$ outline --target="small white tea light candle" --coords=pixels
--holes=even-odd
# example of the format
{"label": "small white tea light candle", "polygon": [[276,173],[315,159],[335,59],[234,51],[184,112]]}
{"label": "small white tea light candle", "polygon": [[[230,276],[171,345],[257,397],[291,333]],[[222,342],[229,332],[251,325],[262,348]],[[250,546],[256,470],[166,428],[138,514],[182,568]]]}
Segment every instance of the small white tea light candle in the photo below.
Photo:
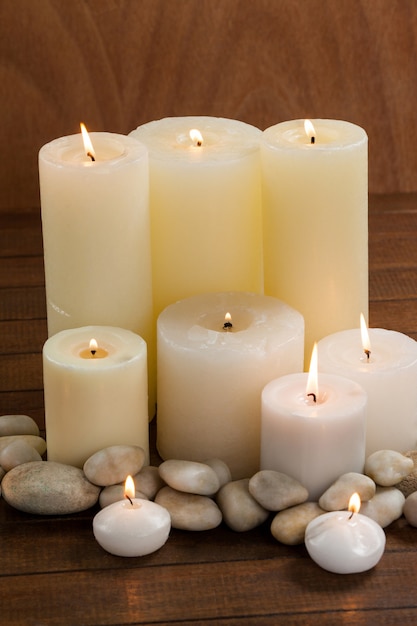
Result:
{"label": "small white tea light candle", "polygon": [[319,371],[347,377],[359,383],[368,393],[368,406],[366,448],[366,456],[380,449],[390,449],[403,452],[417,448],[417,342],[406,335],[395,331],[376,328],[367,329],[362,316],[360,328],[341,331],[328,336],[318,342]]}
{"label": "small white tea light candle", "polygon": [[324,491],[341,475],[348,472],[363,472],[365,457],[365,428],[367,397],[365,392],[359,384],[346,378],[338,376],[321,374],[317,379],[316,345],[313,351],[310,373],[296,373],[273,380],[266,385],[262,393],[261,458],[261,469],[272,469],[286,474],[300,481],[308,491],[310,500],[318,500]]}
{"label": "small white tea light candle", "polygon": [[261,150],[263,181],[263,210],[265,294],[280,298],[304,315],[306,328],[306,359],[310,355],[314,342],[333,332],[354,327],[359,314],[368,310],[368,195],[367,134],[357,125],[341,120],[315,119],[307,125],[305,120],[293,120],[280,123],[265,130],[262,135]]}
{"label": "small white tea light candle", "polygon": [[169,306],[160,315],[158,321],[158,375],[157,396],[158,400],[157,445],[160,455],[165,459],[173,458],[203,461],[215,457],[221,458],[229,467],[234,479],[249,477],[259,470],[260,412],[260,400],[262,389],[271,378],[303,369],[304,324],[302,315],[277,299],[244,292],[221,292],[190,297]]}
{"label": "small white tea light candle", "polygon": [[231,290],[263,293],[262,256],[261,179],[259,147],[261,132],[258,128],[237,120],[204,116],[166,117],[142,125],[129,134],[147,146],[149,153],[150,177],[150,203],[154,310],[156,318],[166,306],[195,294]]}
{"label": "small white tea light candle", "polygon": [[43,346],[43,364],[47,452],[48,460],[82,467],[87,458],[99,450],[112,445],[122,444],[137,445],[143,448],[148,462],[149,456],[146,344],[142,338],[128,330],[111,327],[91,326],[61,331],[49,338]]}
{"label": "small white tea light candle", "polygon": [[380,561],[385,548],[386,538],[383,529],[372,519],[358,513],[360,506],[360,499],[358,494],[353,494],[349,504],[349,510],[330,512],[319,516],[308,524],[305,535],[305,545],[310,556],[320,567],[331,572],[341,574],[358,573],[371,569]]}
{"label": "small white tea light candle", "polygon": [[134,498],[135,488],[132,477],[128,476],[125,485],[125,500],[116,502],[102,509],[93,519],[93,532],[96,540],[106,551],[114,555],[128,557],[134,557],[147,555],[161,548],[167,541],[171,526],[171,520],[169,512],[163,507],[151,501]]}

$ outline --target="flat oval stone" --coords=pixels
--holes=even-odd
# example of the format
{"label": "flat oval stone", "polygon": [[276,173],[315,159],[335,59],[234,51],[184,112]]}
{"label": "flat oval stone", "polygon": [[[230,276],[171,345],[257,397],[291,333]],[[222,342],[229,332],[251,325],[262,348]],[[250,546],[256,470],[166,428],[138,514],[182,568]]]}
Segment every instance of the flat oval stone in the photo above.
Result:
{"label": "flat oval stone", "polygon": [[41,455],[31,446],[25,440],[14,440],[0,451],[0,466],[7,472],[21,464],[33,461],[42,461]]}
{"label": "flat oval stone", "polygon": [[210,496],[216,493],[219,488],[219,480],[217,474],[211,467],[204,463],[181,460],[171,459],[163,462],[159,467],[159,472],[161,477],[167,485],[178,491],[200,495]]}
{"label": "flat oval stone", "polygon": [[217,503],[222,513],[225,522],[233,531],[242,532],[250,530],[262,524],[269,517],[269,512],[258,503],[249,492],[249,479],[239,479],[241,480],[232,481],[223,486],[219,491],[216,497]]}
{"label": "flat oval stone", "polygon": [[320,507],[326,511],[334,511],[347,509],[349,505],[349,501],[352,494],[356,492],[360,496],[361,502],[370,500],[375,495],[376,489],[376,483],[368,476],[354,472],[349,472],[341,476],[323,493],[318,502]]}
{"label": "flat oval stone", "polygon": [[[99,504],[102,509],[117,501],[124,500],[125,498],[124,492],[125,488],[124,482],[116,485],[111,485],[103,488],[100,493],[99,500]],[[135,498],[143,499],[148,500],[147,496],[136,488],[135,493]]]}
{"label": "flat oval stone", "polygon": [[49,461],[41,461],[22,464],[9,471],[3,479],[2,484],[3,497],[13,508],[29,513],[43,515],[57,515],[74,513],[85,510],[95,505],[99,496],[100,489],[87,480],[82,470],[71,466]]}
{"label": "flat oval stone", "polygon": [[232,480],[231,472],[227,464],[223,460],[217,458],[213,458],[205,461],[205,463],[211,467],[216,473],[219,480],[219,488],[225,484],[226,484]]}
{"label": "flat oval stone", "polygon": [[41,437],[33,435],[13,435],[7,436],[0,437],[0,451],[14,441],[19,440],[24,441],[35,449],[41,456],[45,453],[46,449],[46,441]]}
{"label": "flat oval stone", "polygon": [[307,525],[314,519],[325,512],[316,502],[304,502],[293,507],[281,511],[276,514],[271,524],[271,532],[274,538],[280,542],[287,545],[296,545],[304,543],[305,532]]}
{"label": "flat oval stone", "polygon": [[144,466],[133,478],[136,489],[146,495],[147,499],[153,500],[158,492],[165,484],[160,476],[158,467],[152,466]]}
{"label": "flat oval stone", "polygon": [[166,508],[170,514],[172,527],[178,529],[193,531],[201,531],[213,529],[221,523],[222,519],[222,515],[220,510],[214,501],[210,497],[178,491],[168,486],[164,486],[157,494],[155,500],[156,503]]}
{"label": "flat oval stone", "polygon": [[415,450],[413,451],[407,451],[403,455],[413,460],[413,467],[409,474],[398,483],[394,486],[403,493],[406,498],[413,492],[417,491],[417,451]]}
{"label": "flat oval stone", "polygon": [[0,418],[0,436],[25,435],[30,435],[39,436],[39,428],[36,422],[30,417],[26,415],[2,415]]}
{"label": "flat oval stone", "polygon": [[406,498],[403,507],[403,513],[405,518],[410,525],[417,528],[417,491],[414,491]]}
{"label": "flat oval stone", "polygon": [[392,486],[397,484],[411,472],[414,466],[414,462],[411,458],[407,457],[399,452],[391,450],[381,450],[373,453],[366,459],[364,472],[374,480],[379,486]]}
{"label": "flat oval stone", "polygon": [[272,470],[261,470],[251,477],[249,481],[249,492],[262,507],[270,511],[279,511],[306,501],[308,497],[308,490],[297,480],[283,473]]}
{"label": "flat oval stone", "polygon": [[108,447],[96,452],[87,459],[83,467],[83,470],[88,480],[96,485],[105,486],[120,483],[125,481],[128,475],[135,476],[141,469],[145,460],[145,452],[141,447],[130,445],[116,445]]}
{"label": "flat oval stone", "polygon": [[397,519],[401,517],[405,500],[404,496],[399,490],[394,487],[377,487],[375,496],[369,501],[362,504],[360,509],[360,513],[371,518],[379,524],[383,529]]}

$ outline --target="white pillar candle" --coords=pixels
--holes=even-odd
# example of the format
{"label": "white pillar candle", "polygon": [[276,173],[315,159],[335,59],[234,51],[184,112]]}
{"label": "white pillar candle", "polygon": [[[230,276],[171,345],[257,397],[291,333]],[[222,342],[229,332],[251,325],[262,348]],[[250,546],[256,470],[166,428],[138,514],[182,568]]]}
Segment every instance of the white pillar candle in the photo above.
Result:
{"label": "white pillar candle", "polygon": [[312,559],[324,569],[334,573],[344,574],[357,573],[369,570],[379,562],[384,552],[386,540],[384,531],[374,520],[351,510],[330,512],[319,516],[308,524],[305,535],[305,544],[308,552]]}
{"label": "white pillar candle", "polygon": [[167,541],[171,526],[171,520],[169,512],[163,507],[153,502],[137,498],[131,496],[123,501],[114,502],[97,513],[93,520],[93,532],[97,541],[106,551],[117,556],[134,557],[147,555],[161,548]]}
{"label": "white pillar candle", "polygon": [[261,144],[263,178],[265,294],[280,298],[301,312],[305,319],[306,355],[310,355],[314,341],[336,331],[354,327],[360,313],[368,311],[367,136],[362,128],[344,121],[313,119],[315,142],[311,144],[311,139],[304,127],[304,120],[295,120],[277,124],[264,131]]}
{"label": "white pillar candle", "polygon": [[405,335],[395,331],[373,328],[369,329],[370,351],[369,359],[363,351],[360,328],[334,333],[318,342],[319,369],[324,372],[345,376],[358,382],[368,393],[368,406],[366,448],[366,456],[380,449],[390,449],[402,452],[415,449],[417,445],[417,342]]}
{"label": "white pillar candle", "polygon": [[[218,457],[228,464],[234,479],[250,476],[259,470],[260,402],[262,388],[272,377],[301,370],[303,359],[303,317],[285,304],[273,298],[242,292],[224,292],[190,297],[167,307],[159,316],[157,332],[158,358],[158,402],[157,447],[163,459],[175,458],[198,461]],[[223,330],[226,313],[230,313],[232,328]]]}
{"label": "white pillar candle", "polygon": [[[128,330],[111,327],[92,326],[62,331],[49,338],[43,347],[43,361],[46,435],[48,460],[82,467],[87,458],[99,450],[112,445],[124,444],[141,446],[144,450],[147,464],[149,460],[147,393],[146,343],[142,338]],[[98,347],[89,346],[92,339],[96,341]]]}
{"label": "white pillar candle", "polygon": [[[142,125],[130,134],[148,146],[150,162],[150,184],[152,263],[155,313],[156,317],[168,305],[178,300],[200,293],[231,290],[261,293],[263,288],[261,240],[261,182],[259,148],[260,130],[242,122],[226,118],[198,117],[167,118]],[[190,138],[192,129],[201,132],[201,140]]]}
{"label": "white pillar candle", "polygon": [[318,500],[324,491],[341,475],[348,472],[363,472],[365,457],[365,445],[366,393],[358,384],[345,378],[331,375],[320,375],[318,381],[319,390],[315,402],[311,396],[307,396],[307,384],[308,376],[305,372],[289,375],[273,380],[266,385],[262,393],[261,469],[275,470],[293,477],[303,484],[309,493],[309,500]]}
{"label": "white pillar candle", "polygon": [[155,411],[155,332],[153,324],[149,208],[148,158],[146,148],[133,138],[109,133],[91,133],[90,137],[95,153],[95,162],[88,157],[80,134],[59,138],[42,147],[39,154],[39,169],[45,266],[48,330],[49,336],[65,329],[95,324],[126,328],[142,336],[148,344],[151,418]]}

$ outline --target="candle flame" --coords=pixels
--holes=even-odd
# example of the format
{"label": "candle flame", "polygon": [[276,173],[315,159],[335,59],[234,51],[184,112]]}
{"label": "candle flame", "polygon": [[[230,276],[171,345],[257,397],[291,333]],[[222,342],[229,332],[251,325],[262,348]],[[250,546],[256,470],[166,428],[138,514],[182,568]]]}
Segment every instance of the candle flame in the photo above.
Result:
{"label": "candle flame", "polygon": [[198,147],[202,146],[203,142],[203,138],[202,135],[198,129],[190,129],[189,134],[190,138],[194,145],[194,146]]}
{"label": "candle flame", "polygon": [[92,355],[94,356],[97,351],[98,347],[98,345],[97,341],[93,338],[92,338],[89,343],[89,349]]}
{"label": "candle flame", "polygon": [[316,132],[313,124],[310,119],[305,119],[304,124],[304,129],[306,134],[310,139],[310,143],[315,143]]}
{"label": "candle flame", "polygon": [[367,327],[364,316],[361,312],[360,319],[361,338],[363,350],[367,356],[369,358],[371,351],[371,347],[369,335]]}
{"label": "candle flame", "polygon": [[135,496],[135,485],[133,479],[131,475],[128,475],[125,482],[124,493],[125,498],[132,500]]}
{"label": "candle flame", "polygon": [[360,497],[358,493],[356,492],[351,495],[349,502],[348,509],[352,514],[354,513],[358,513],[360,509],[361,503]]}
{"label": "candle flame", "polygon": [[231,330],[233,326],[232,322],[232,318],[230,312],[227,312],[225,315],[223,327],[224,330]]}
{"label": "candle flame", "polygon": [[90,137],[86,128],[84,124],[80,122],[80,125],[83,141],[85,151],[87,156],[91,158],[92,162],[96,160],[96,156]]}
{"label": "candle flame", "polygon": [[315,403],[318,397],[318,362],[317,347],[317,343],[314,343],[310,364],[309,372],[307,382],[306,393],[307,397],[313,396],[312,397]]}

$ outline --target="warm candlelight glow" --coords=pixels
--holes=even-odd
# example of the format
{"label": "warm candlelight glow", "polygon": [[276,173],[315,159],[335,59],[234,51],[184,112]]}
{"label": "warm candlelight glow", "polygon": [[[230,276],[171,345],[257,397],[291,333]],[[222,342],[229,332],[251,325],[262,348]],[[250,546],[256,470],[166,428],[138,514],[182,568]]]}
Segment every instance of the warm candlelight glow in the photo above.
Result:
{"label": "warm candlelight glow", "polygon": [[84,145],[84,147],[86,154],[92,161],[96,161],[96,155],[90,138],[87,130],[84,124],[80,122],[80,126]]}
{"label": "warm candlelight glow", "polygon": [[363,350],[367,357],[369,359],[371,352],[371,347],[369,335],[367,327],[364,316],[361,312],[360,319],[361,337]]}
{"label": "warm candlelight glow", "polygon": [[93,355],[96,353],[98,346],[97,341],[93,338],[92,338],[89,343],[89,347],[90,351]]}
{"label": "warm candlelight glow", "polygon": [[194,146],[198,147],[202,146],[203,142],[203,138],[202,135],[198,129],[191,129],[189,132],[190,139],[192,140]]}
{"label": "warm candlelight glow", "polygon": [[306,394],[307,398],[312,397],[313,401],[316,402],[318,397],[318,365],[317,346],[316,342],[313,347],[308,377],[306,390]]}
{"label": "warm candlelight glow", "polygon": [[358,513],[360,509],[361,503],[360,497],[358,493],[354,492],[356,493],[353,493],[349,501],[348,510],[353,513]]}
{"label": "warm candlelight glow", "polygon": [[232,324],[232,318],[230,313],[228,311],[225,315],[223,327],[224,330],[231,330],[233,325]]}
{"label": "warm candlelight glow", "polygon": [[129,499],[131,501],[135,496],[135,485],[133,479],[131,475],[128,475],[125,482],[124,493],[125,498]]}
{"label": "warm candlelight glow", "polygon": [[310,120],[309,119],[305,119],[304,123],[304,127],[306,135],[310,138],[310,143],[313,144],[315,143],[316,134],[314,126]]}
{"label": "warm candlelight glow", "polygon": [[80,356],[85,359],[99,359],[104,358],[108,356],[108,351],[101,347],[98,347],[98,343],[94,337],[90,339],[88,349],[84,349],[80,352]]}

